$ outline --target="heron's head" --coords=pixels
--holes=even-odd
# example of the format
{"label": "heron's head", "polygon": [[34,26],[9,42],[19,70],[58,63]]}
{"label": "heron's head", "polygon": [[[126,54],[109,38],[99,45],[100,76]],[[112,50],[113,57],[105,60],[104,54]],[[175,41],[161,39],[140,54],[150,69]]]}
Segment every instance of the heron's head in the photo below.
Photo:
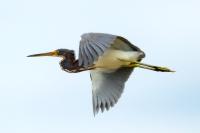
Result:
{"label": "heron's head", "polygon": [[45,56],[60,57],[74,56],[74,51],[73,50],[65,49],[58,49],[50,52],[35,54],[27,56],[28,57],[36,57]]}

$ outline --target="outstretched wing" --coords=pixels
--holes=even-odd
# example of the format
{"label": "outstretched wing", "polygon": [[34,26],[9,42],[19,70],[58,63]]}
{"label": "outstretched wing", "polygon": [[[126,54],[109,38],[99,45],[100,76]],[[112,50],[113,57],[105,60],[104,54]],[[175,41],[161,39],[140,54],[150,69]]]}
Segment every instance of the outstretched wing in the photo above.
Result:
{"label": "outstretched wing", "polygon": [[116,37],[117,36],[108,34],[100,33],[86,33],[81,36],[81,39],[79,49],[79,65],[82,66],[87,67],[93,64],[94,61],[98,59],[98,57],[102,55],[105,51],[106,50],[109,48],[116,38]]}
{"label": "outstretched wing", "polygon": [[133,68],[120,68],[116,70],[111,72],[107,71],[104,71],[92,70],[90,74],[91,76],[92,83],[93,105],[93,109],[94,115],[98,113],[99,111],[100,108],[102,112],[106,109],[109,110],[109,108],[114,106],[115,102],[116,104],[121,95],[123,91],[125,84],[125,83],[128,79],[130,75],[133,70]]}
{"label": "outstretched wing", "polygon": [[81,37],[79,49],[79,65],[82,66],[87,67],[93,65],[94,61],[96,61],[98,58],[100,56],[109,48],[121,50],[126,51],[141,51],[138,47],[132,44],[126,39],[120,36],[113,35],[109,34],[101,33],[86,33],[81,36]]}
{"label": "outstretched wing", "polygon": [[[133,70],[133,68],[118,68],[120,69],[110,71],[105,69],[103,70],[91,70],[91,74],[90,74],[92,82],[93,105],[93,110],[94,114],[98,113],[98,112],[100,108],[103,113],[106,107],[107,110],[111,107],[117,102],[121,95],[123,91],[125,84],[125,83]],[[142,52],[139,48],[130,43],[129,41],[122,37],[109,34],[99,33],[86,33],[81,36],[81,39],[79,49],[79,64],[80,66],[84,66],[86,68],[89,66],[93,65],[94,62],[108,49],[115,49],[123,51],[140,51]]]}

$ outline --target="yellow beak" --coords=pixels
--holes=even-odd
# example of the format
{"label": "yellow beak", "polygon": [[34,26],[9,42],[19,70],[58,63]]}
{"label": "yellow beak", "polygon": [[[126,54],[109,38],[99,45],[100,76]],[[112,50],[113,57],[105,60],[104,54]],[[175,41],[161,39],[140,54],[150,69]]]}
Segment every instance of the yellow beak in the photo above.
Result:
{"label": "yellow beak", "polygon": [[55,50],[55,51],[45,53],[35,54],[27,56],[28,57],[34,57],[47,56],[56,56],[57,58],[58,54],[58,51]]}

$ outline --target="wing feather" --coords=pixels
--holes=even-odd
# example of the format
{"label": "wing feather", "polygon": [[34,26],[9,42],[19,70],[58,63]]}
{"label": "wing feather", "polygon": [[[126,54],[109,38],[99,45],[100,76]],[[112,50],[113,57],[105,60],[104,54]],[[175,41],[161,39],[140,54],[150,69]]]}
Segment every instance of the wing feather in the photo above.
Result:
{"label": "wing feather", "polygon": [[94,51],[96,51],[97,54],[100,55],[104,52],[98,45],[94,45],[91,41],[89,42],[88,40],[88,44],[92,47]]}
{"label": "wing feather", "polygon": [[[81,36],[81,39],[79,49],[79,65],[83,65],[85,67],[91,66],[98,58],[100,56],[107,50],[107,48],[111,47],[111,43],[112,45],[117,36],[108,34],[100,33],[86,33]],[[90,57],[89,55],[90,53]],[[93,58],[90,58],[91,57]],[[93,60],[90,60],[91,59]]]}
{"label": "wing feather", "polygon": [[[82,47],[79,47],[79,65],[81,66],[85,64],[83,63],[88,61],[85,59],[85,54],[83,49],[83,45]],[[80,43],[85,43],[87,42],[83,40],[82,39]]]}
{"label": "wing feather", "polygon": [[89,63],[91,63],[94,59],[92,55],[97,53],[92,53],[94,52],[90,46],[89,48],[89,45],[84,46],[86,47],[89,58],[90,58]]}
{"label": "wing feather", "polygon": [[88,51],[90,53],[93,60],[90,62],[90,64],[94,62],[93,61],[95,60],[95,57],[98,57],[98,53],[97,52],[93,47],[92,45],[87,45]]}
{"label": "wing feather", "polygon": [[122,93],[126,82],[133,69],[131,68],[120,68],[113,72],[100,71],[96,70],[92,70],[91,73],[92,86],[93,102],[93,109],[94,115],[98,113],[101,108],[102,113],[105,109],[108,110],[116,104]]}
{"label": "wing feather", "polygon": [[101,43],[100,44],[97,40],[96,42],[92,39],[91,38],[91,43],[95,43],[97,45],[92,45],[99,48],[100,49],[102,50],[100,51],[105,51],[108,47],[104,45]]}
{"label": "wing feather", "polygon": [[84,65],[88,65],[87,64],[93,61],[93,57],[90,53],[90,51],[87,46],[89,45],[83,45],[83,51],[86,59],[87,59],[84,63]]}

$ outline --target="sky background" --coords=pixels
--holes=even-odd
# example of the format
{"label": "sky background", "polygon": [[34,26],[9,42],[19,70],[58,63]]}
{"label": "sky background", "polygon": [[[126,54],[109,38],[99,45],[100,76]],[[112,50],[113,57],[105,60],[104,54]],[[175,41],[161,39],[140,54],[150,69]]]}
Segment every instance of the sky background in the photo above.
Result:
{"label": "sky background", "polygon": [[[7,133],[78,133],[82,132],[93,133],[111,133],[109,132],[119,133],[123,132],[130,133],[200,133],[200,127],[200,63],[199,59],[200,39],[200,2],[196,0],[98,0],[0,0],[0,99],[0,133]],[[110,33],[123,36],[146,52],[146,57],[143,61],[146,63],[170,67],[178,72],[174,73],[159,73],[140,69],[136,69],[126,84],[126,88],[117,105],[108,112],[101,113],[94,117],[92,110],[91,84],[88,71],[77,74],[69,74],[60,70],[59,62],[60,58],[27,58],[26,56],[30,54],[50,51],[60,48],[74,49],[78,53],[80,34],[87,32],[99,32]]]}

